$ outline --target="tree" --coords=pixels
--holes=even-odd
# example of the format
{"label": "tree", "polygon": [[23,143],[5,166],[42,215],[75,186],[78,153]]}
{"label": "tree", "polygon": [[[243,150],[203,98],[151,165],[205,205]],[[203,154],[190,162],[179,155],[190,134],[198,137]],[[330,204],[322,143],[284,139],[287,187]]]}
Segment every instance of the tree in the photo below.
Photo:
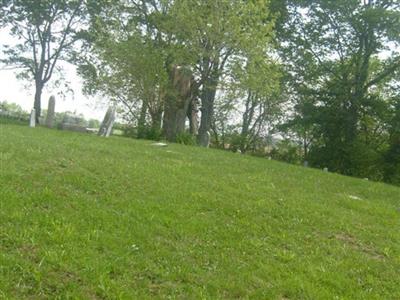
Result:
{"label": "tree", "polygon": [[160,131],[162,114],[164,106],[165,88],[168,76],[163,65],[164,61],[162,53],[149,41],[145,40],[134,30],[126,34],[128,35],[120,40],[116,40],[114,34],[107,34],[97,31],[96,34],[100,35],[91,46],[90,54],[91,60],[87,54],[78,69],[79,74],[85,79],[85,93],[90,94],[101,93],[120,105],[127,114],[137,122],[138,132],[138,137],[142,138],[145,136],[147,115],[150,115],[151,123],[151,131],[155,132]]}
{"label": "tree", "polygon": [[[137,137],[141,138],[150,136],[158,138],[161,132],[161,124],[170,82],[171,71],[166,62],[169,55],[170,45],[159,29],[164,18],[169,5],[161,1],[116,1],[107,3],[98,11],[94,11],[93,20],[88,33],[87,49],[80,58],[79,74],[85,79],[85,92],[89,94],[98,93],[105,95],[122,107],[129,122],[137,129]],[[174,54],[178,51],[170,51]]]}
{"label": "tree", "polygon": [[[385,181],[395,184],[400,185],[400,95],[397,95],[397,97],[393,98],[392,107],[391,111],[392,115],[389,122],[389,146],[387,151],[384,156],[385,168],[385,172],[384,177]],[[397,89],[399,87],[397,84]]]}
{"label": "tree", "polygon": [[228,0],[216,1],[211,0],[201,1],[190,0],[186,1],[176,1],[171,8],[173,24],[170,25],[175,37],[180,44],[184,45],[191,54],[192,64],[195,78],[197,82],[194,86],[201,102],[201,120],[198,137],[199,145],[206,146],[208,142],[208,135],[213,123],[215,97],[221,79],[227,71],[232,61],[243,56],[247,56],[250,51],[252,55],[265,56],[268,52],[272,35],[273,19],[268,8],[267,1],[232,1]]}
{"label": "tree", "polygon": [[[320,1],[288,1],[288,20],[280,30],[281,54],[286,62],[287,71],[291,78],[290,85],[294,92],[294,107],[298,108],[296,118],[291,121],[297,132],[312,132],[312,142],[306,144],[310,151],[309,155],[314,165],[319,167],[327,166],[332,170],[351,175],[363,176],[365,165],[377,165],[382,147],[378,139],[385,136],[385,110],[387,99],[382,92],[394,77],[395,72],[400,68],[400,52],[398,47],[400,40],[399,5],[397,1],[348,0],[328,1]],[[390,55],[382,55],[390,49]],[[368,162],[359,157],[370,158]],[[376,142],[370,143],[372,136]]]}
{"label": "tree", "polygon": [[173,66],[170,72],[169,78],[170,82],[166,89],[165,105],[164,110],[164,134],[168,141],[175,141],[177,136],[185,132],[185,123],[188,113],[189,108],[194,96],[192,95],[194,81],[191,70],[180,66]]}
{"label": "tree", "polygon": [[242,100],[243,111],[240,126],[240,130],[239,147],[241,152],[244,153],[250,150],[256,150],[258,141],[267,137],[272,132],[271,128],[280,112],[283,100],[282,96],[280,76],[281,73],[279,63],[266,56],[248,57],[245,65],[239,65],[234,68],[234,73],[232,79],[231,88],[238,91],[238,98]]}
{"label": "tree", "polygon": [[12,36],[16,37],[18,41],[16,45],[6,45],[4,52],[6,58],[0,61],[8,66],[19,69],[19,77],[28,80],[33,81],[35,87],[34,106],[36,113],[37,123],[41,114],[41,98],[42,92],[45,86],[50,80],[55,72],[59,71],[58,64],[60,60],[68,60],[68,55],[79,38],[79,31],[83,25],[83,21],[86,15],[86,3],[82,0],[50,0],[40,1],[26,0],[22,1],[10,0],[6,0],[1,3],[0,14],[1,18],[0,25],[9,29]]}
{"label": "tree", "polygon": [[[157,67],[158,72],[152,73],[163,79],[148,85],[148,95],[160,95],[154,98],[159,105],[155,115],[160,115],[164,111],[163,133],[171,141],[185,129],[186,116],[189,116],[192,134],[197,133],[196,118],[197,97],[201,100],[201,121],[199,131],[199,143],[205,145],[204,139],[211,127],[214,107],[214,101],[220,79],[224,76],[232,62],[250,51],[255,55],[262,56],[267,54],[273,23],[267,9],[266,1],[184,1],[160,1],[136,0],[134,1],[117,1],[101,13],[92,27],[97,41],[107,38],[109,43],[95,42],[93,46],[94,52],[103,51],[104,55],[98,56],[97,66],[106,65],[107,72],[114,75],[116,70],[127,70],[122,66],[129,65],[135,60],[134,56],[140,56],[140,61],[148,61]],[[130,81],[134,79],[136,83],[149,76],[150,68],[140,68],[139,72],[129,70],[121,75],[121,81],[131,82],[131,86],[140,86]],[[134,91],[135,99],[142,102],[140,120],[151,111],[150,104],[155,102],[147,99],[138,91]],[[119,46],[125,49],[125,55],[121,56],[118,67],[110,63],[109,54],[113,55]],[[138,41],[136,44],[127,42],[133,37]]]}

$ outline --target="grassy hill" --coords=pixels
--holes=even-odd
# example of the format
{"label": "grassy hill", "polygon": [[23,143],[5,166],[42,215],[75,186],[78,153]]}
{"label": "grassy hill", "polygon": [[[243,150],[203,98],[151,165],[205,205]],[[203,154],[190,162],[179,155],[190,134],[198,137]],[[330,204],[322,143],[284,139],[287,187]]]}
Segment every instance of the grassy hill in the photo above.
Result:
{"label": "grassy hill", "polygon": [[120,138],[107,139],[70,132],[1,124],[0,132],[0,298],[23,299],[57,298],[62,299],[145,299],[149,298],[212,299],[222,298],[283,299],[400,299],[400,189],[395,187],[226,152],[174,145],[164,148],[151,147],[151,142]]}

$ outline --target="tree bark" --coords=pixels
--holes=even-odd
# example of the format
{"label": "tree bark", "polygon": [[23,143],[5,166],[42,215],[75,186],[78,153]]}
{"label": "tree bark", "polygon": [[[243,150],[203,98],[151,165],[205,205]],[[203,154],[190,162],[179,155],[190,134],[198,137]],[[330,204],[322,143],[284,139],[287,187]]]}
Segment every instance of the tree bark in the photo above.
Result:
{"label": "tree bark", "polygon": [[253,120],[254,114],[255,109],[257,104],[255,97],[255,95],[250,91],[248,91],[248,94],[245,106],[245,110],[243,114],[242,126],[241,130],[241,134],[240,149],[242,153],[246,153],[249,147],[250,126]]}
{"label": "tree bark", "polygon": [[214,71],[210,78],[205,81],[200,97],[202,106],[200,110],[201,110],[201,121],[199,129],[199,133],[197,139],[199,145],[203,147],[208,147],[209,143],[210,131],[213,119],[214,111],[214,104],[219,77],[217,71]]}
{"label": "tree bark", "polygon": [[165,107],[163,125],[163,135],[166,137],[167,141],[171,141],[171,142],[175,141],[175,137],[176,137],[174,129],[176,125],[175,124],[175,108],[174,101],[175,97],[172,96],[170,92],[168,92],[165,98]]}
{"label": "tree bark", "polygon": [[140,139],[145,137],[145,128],[147,109],[147,103],[144,101],[143,100],[142,104],[138,122],[138,129],[137,138],[139,138]]}
{"label": "tree bark", "polygon": [[43,89],[43,85],[40,82],[36,82],[35,89],[34,104],[34,108],[36,112],[36,124],[40,124],[39,119],[41,115],[41,97]]}
{"label": "tree bark", "polygon": [[191,92],[193,79],[191,74],[187,74],[185,69],[174,66],[170,73],[170,85],[166,94],[165,101],[164,121],[163,126],[163,132],[167,140],[171,142],[175,141],[178,134],[184,132],[187,112],[191,100],[192,90]]}
{"label": "tree bark", "polygon": [[162,113],[162,111],[158,111],[156,112],[150,112],[151,120],[151,127],[153,132],[160,131],[161,127]]}
{"label": "tree bark", "polygon": [[187,113],[187,117],[189,118],[189,127],[190,132],[193,136],[197,136],[198,134],[199,129],[198,112],[198,107],[197,98],[193,97],[190,102]]}

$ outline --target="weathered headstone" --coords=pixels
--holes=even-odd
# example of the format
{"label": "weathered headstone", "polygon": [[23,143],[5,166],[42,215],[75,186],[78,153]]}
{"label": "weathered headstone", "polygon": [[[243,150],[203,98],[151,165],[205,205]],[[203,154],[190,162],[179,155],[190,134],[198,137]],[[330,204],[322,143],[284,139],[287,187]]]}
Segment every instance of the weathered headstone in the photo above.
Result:
{"label": "weathered headstone", "polygon": [[210,138],[211,140],[210,132],[208,131],[204,134],[200,134],[200,132],[197,136],[197,140],[198,144],[204,147],[208,148],[210,145]]}
{"label": "weathered headstone", "polygon": [[115,106],[110,106],[107,111],[99,130],[98,135],[100,136],[109,137],[111,134],[113,126],[115,119],[115,114],[116,110]]}
{"label": "weathered headstone", "polygon": [[329,171],[327,167],[326,166],[323,170],[324,172],[328,172]]}
{"label": "weathered headstone", "polygon": [[34,109],[32,109],[30,116],[30,125],[28,125],[32,128],[34,128],[36,124],[36,110]]}
{"label": "weathered headstone", "polygon": [[205,141],[207,141],[203,144],[207,147],[205,148],[209,148],[210,144],[210,137],[211,139],[210,133],[208,130],[205,137]]}
{"label": "weathered headstone", "polygon": [[48,103],[48,108],[47,112],[46,121],[45,122],[47,127],[51,128],[54,126],[55,110],[55,97],[53,96],[51,96]]}
{"label": "weathered headstone", "polygon": [[304,167],[308,167],[309,165],[308,161],[304,161],[304,164],[303,162]]}

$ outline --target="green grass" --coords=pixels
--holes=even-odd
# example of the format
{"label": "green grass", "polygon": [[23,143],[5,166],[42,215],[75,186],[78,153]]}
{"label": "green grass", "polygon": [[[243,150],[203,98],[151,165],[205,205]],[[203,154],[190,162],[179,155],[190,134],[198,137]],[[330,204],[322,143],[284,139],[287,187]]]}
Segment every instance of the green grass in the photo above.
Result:
{"label": "green grass", "polygon": [[244,298],[259,299],[400,299],[400,189],[396,187],[221,151],[176,145],[163,148],[150,147],[150,142],[117,137],[106,139],[83,134],[23,126],[0,124],[0,299],[145,299],[163,298],[194,299]]}

